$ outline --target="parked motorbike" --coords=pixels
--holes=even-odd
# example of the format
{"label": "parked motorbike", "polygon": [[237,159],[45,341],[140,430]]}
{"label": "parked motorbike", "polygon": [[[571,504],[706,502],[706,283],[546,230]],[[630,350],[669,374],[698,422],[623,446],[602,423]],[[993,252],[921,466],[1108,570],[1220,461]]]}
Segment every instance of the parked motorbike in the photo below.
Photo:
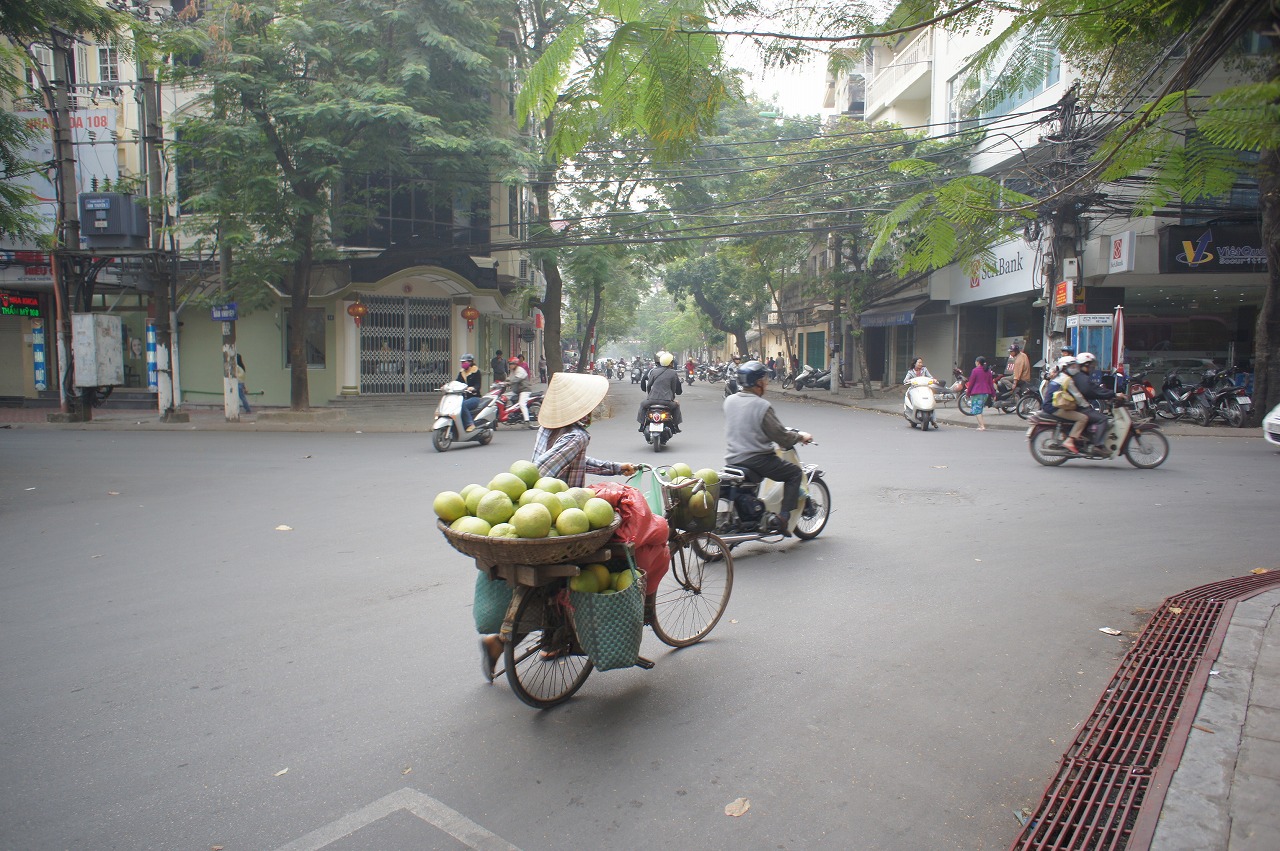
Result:
{"label": "parked motorbike", "polygon": [[938,429],[935,411],[936,407],[935,393],[945,389],[938,380],[930,376],[920,376],[909,379],[905,384],[906,390],[904,395],[903,414],[913,429],[918,427],[927,432],[930,427]]}
{"label": "parked motorbike", "polygon": [[[1039,397],[1035,390],[1029,387],[1018,390],[1014,387],[1012,380],[1002,377],[996,383],[997,392],[988,403],[989,408],[997,409],[1004,413],[1013,413],[1017,411],[1019,401],[1025,396],[1034,393]],[[972,416],[972,398],[963,386],[957,396],[958,409],[965,415]]]}
{"label": "parked motorbike", "polygon": [[432,437],[433,447],[439,452],[447,451],[455,441],[472,442],[487,445],[491,442],[496,425],[497,407],[489,402],[483,403],[474,413],[474,429],[470,432],[465,431],[462,418],[462,403],[468,395],[469,385],[458,381],[452,381],[440,388],[442,396],[434,414]]}
{"label": "parked motorbike", "polygon": [[1156,397],[1156,393],[1152,384],[1146,380],[1146,373],[1137,373],[1128,379],[1127,390],[1134,409],[1134,415],[1139,418],[1149,420],[1154,418],[1154,404]]}
{"label": "parked motorbike", "polygon": [[791,385],[793,389],[801,390],[810,384],[819,371],[811,365],[806,364],[794,377]]}
{"label": "parked motorbike", "polygon": [[1201,425],[1209,426],[1214,419],[1220,419],[1231,427],[1240,427],[1244,425],[1252,410],[1252,400],[1244,388],[1236,385],[1231,375],[1227,372],[1221,373],[1215,370],[1208,370],[1202,378],[1201,386],[1205,388],[1204,394],[1205,418],[1201,421]]}
{"label": "parked motorbike", "polygon": [[1135,422],[1129,414],[1130,404],[1121,400],[1115,404],[1106,423],[1092,428],[1103,427],[1108,430],[1099,448],[1087,448],[1083,445],[1088,438],[1089,432],[1077,444],[1080,450],[1079,454],[1070,452],[1064,444],[1072,426],[1071,422],[1043,412],[1036,412],[1030,418],[1030,425],[1026,433],[1030,453],[1037,462],[1045,466],[1058,466],[1069,460],[1112,460],[1121,455],[1132,465],[1141,469],[1153,469],[1164,463],[1169,453],[1169,442],[1154,422]]}
{"label": "parked motorbike", "polygon": [[1196,404],[1195,388],[1185,386],[1177,372],[1173,371],[1166,375],[1159,393],[1154,401],[1154,412],[1158,418],[1174,421],[1187,417],[1196,420],[1204,420],[1206,413],[1204,407]]}
{"label": "parked motorbike", "polygon": [[[778,514],[781,510],[783,483],[762,478],[757,474],[744,468],[727,466],[721,473],[715,532],[730,548],[751,541],[780,541],[782,528]],[[830,491],[823,478],[823,471],[815,464],[801,464],[796,447],[775,451],[779,458],[801,466],[803,475],[799,506],[791,513],[789,529],[793,535],[803,540],[815,539],[825,527],[830,513]]]}
{"label": "parked motorbike", "polygon": [[675,433],[675,403],[655,401],[649,404],[646,409],[645,416],[646,421],[642,428],[645,439],[655,453],[660,452]]}

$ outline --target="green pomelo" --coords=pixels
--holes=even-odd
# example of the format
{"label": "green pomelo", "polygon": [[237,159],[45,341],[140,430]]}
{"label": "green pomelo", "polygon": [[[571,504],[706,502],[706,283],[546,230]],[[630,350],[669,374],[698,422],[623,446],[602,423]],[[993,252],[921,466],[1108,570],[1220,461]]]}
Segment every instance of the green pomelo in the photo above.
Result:
{"label": "green pomelo", "polygon": [[503,492],[514,502],[527,488],[524,482],[520,477],[510,473],[500,473],[490,481],[489,486],[490,490],[498,490]]}
{"label": "green pomelo", "polygon": [[570,493],[563,492],[553,494],[560,502],[562,509],[577,508],[581,508],[581,506]]}
{"label": "green pomelo", "polygon": [[484,487],[483,486],[475,483],[470,483],[461,489],[459,493],[465,500],[473,490]]}
{"label": "green pomelo", "polygon": [[622,591],[631,586],[634,582],[634,576],[630,570],[626,570],[613,575],[612,582],[612,587],[614,591]]}
{"label": "green pomelo", "polygon": [[509,521],[516,510],[511,498],[501,491],[494,490],[489,492],[479,501],[476,512],[477,516],[492,525]]}
{"label": "green pomelo", "polygon": [[457,519],[451,524],[450,528],[456,531],[483,536],[487,536],[491,528],[491,524],[480,518],[467,515]]}
{"label": "green pomelo", "polygon": [[704,468],[695,472],[693,475],[703,480],[705,484],[709,487],[715,486],[719,484],[720,480],[718,472],[710,468]]}
{"label": "green pomelo", "polygon": [[552,523],[552,517],[550,512],[543,504],[531,503],[517,509],[511,518],[511,523],[515,528],[521,538],[545,538],[550,530]]}
{"label": "green pomelo", "polygon": [[468,513],[475,515],[480,501],[483,497],[490,493],[489,489],[482,486],[477,486],[466,495],[465,500]]}
{"label": "green pomelo", "polygon": [[536,495],[546,493],[535,488],[529,488],[522,493],[517,501],[517,505],[521,506],[526,505],[533,501]]}
{"label": "green pomelo", "polygon": [[532,488],[538,480],[540,476],[537,466],[530,461],[526,460],[518,460],[513,462],[509,470],[510,473],[517,476],[524,482],[527,487]]}
{"label": "green pomelo", "polygon": [[563,535],[574,535],[586,533],[590,530],[591,524],[586,514],[581,509],[569,508],[561,512],[555,523],[557,531]]}
{"label": "green pomelo", "polygon": [[546,507],[551,514],[552,522],[556,519],[565,507],[560,499],[560,495],[556,494],[552,494],[532,488],[528,493],[534,494],[531,500]]}
{"label": "green pomelo", "polygon": [[553,493],[563,492],[568,490],[568,485],[563,481],[557,478],[551,477],[542,477],[537,480],[535,487],[541,490]]}
{"label": "green pomelo", "polygon": [[590,571],[596,576],[598,588],[602,589],[612,587],[612,577],[607,567],[603,564],[590,564],[581,569],[584,572]]}
{"label": "green pomelo", "polygon": [[691,477],[679,477],[671,481],[671,486],[676,489],[675,493],[681,504],[687,504],[692,493],[694,479]]}
{"label": "green pomelo", "polygon": [[569,586],[571,590],[584,593],[596,593],[599,589],[598,581],[594,573],[589,572],[585,572],[573,577],[569,581]]}
{"label": "green pomelo", "polygon": [[588,500],[595,498],[595,492],[588,488],[580,487],[570,488],[567,492],[572,498],[576,507],[583,508]]}
{"label": "green pomelo", "polygon": [[688,465],[678,461],[677,463],[670,465],[671,475],[675,477],[691,477],[693,474],[692,468]]}
{"label": "green pomelo", "polygon": [[691,496],[688,506],[688,510],[691,516],[698,518],[705,518],[710,516],[716,512],[716,500],[709,492],[703,491]]}
{"label": "green pomelo", "polygon": [[446,491],[438,494],[433,501],[433,509],[438,518],[447,523],[451,523],[455,520],[467,514],[465,499],[458,493],[451,491]]}
{"label": "green pomelo", "polygon": [[590,499],[581,510],[585,514],[592,529],[600,529],[608,526],[613,522],[614,516],[613,506],[605,500],[598,498]]}
{"label": "green pomelo", "polygon": [[519,538],[519,536],[515,527],[509,523],[500,523],[493,526],[488,534],[489,537]]}

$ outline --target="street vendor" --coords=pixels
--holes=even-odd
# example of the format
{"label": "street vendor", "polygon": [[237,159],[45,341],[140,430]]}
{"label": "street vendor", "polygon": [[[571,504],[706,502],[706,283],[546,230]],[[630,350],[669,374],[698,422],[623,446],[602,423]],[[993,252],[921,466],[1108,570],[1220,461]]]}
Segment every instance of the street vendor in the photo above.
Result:
{"label": "street vendor", "polygon": [[[583,487],[587,472],[596,475],[633,475],[637,469],[633,464],[599,460],[585,454],[591,439],[587,429],[591,422],[593,412],[608,393],[609,381],[605,376],[559,372],[552,375],[539,412],[538,421],[540,426],[531,459],[542,475],[561,479],[571,487]],[[512,637],[505,633],[482,636],[479,640],[483,675],[492,683],[496,663],[503,653],[504,645]],[[509,612],[514,611],[523,589],[518,587]]]}
{"label": "street vendor", "polygon": [[553,375],[542,402],[538,417],[539,429],[531,459],[542,475],[562,479],[570,487],[583,487],[586,473],[597,475],[632,475],[636,471],[633,464],[598,460],[586,454],[591,439],[587,430],[591,422],[593,412],[607,394],[610,382],[602,376],[560,372]]}

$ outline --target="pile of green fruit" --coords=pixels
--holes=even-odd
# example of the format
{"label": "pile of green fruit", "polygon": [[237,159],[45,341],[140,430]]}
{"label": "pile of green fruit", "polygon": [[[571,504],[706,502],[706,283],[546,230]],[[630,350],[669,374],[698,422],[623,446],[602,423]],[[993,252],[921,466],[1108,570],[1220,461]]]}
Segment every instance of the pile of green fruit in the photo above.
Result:
{"label": "pile of green fruit", "polygon": [[570,590],[585,593],[613,594],[624,590],[634,583],[634,575],[628,567],[616,572],[610,572],[607,565],[598,563],[583,566],[579,575],[571,578],[569,584]]}
{"label": "pile of green fruit", "polygon": [[512,464],[508,472],[500,473],[486,485],[470,484],[458,492],[446,491],[439,493],[433,501],[434,513],[454,530],[489,537],[532,539],[581,534],[609,526],[615,519],[614,507],[587,488],[571,488],[558,478],[540,476],[538,469],[531,461],[519,460]]}
{"label": "pile of green fruit", "polygon": [[[677,463],[669,467],[666,483],[672,488],[678,502],[667,514],[668,522],[680,529],[694,531],[708,531],[714,528],[720,480],[717,472],[709,467],[694,472],[687,464]],[[700,478],[706,487],[701,488],[689,485]]]}

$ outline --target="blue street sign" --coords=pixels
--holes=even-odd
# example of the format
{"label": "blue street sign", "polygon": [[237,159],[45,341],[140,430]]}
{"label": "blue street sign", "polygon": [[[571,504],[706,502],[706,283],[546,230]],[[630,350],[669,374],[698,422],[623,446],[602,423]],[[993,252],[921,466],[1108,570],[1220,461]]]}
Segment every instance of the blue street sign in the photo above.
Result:
{"label": "blue street sign", "polygon": [[237,320],[237,303],[232,302],[224,305],[214,306],[212,309],[212,320],[221,322]]}

